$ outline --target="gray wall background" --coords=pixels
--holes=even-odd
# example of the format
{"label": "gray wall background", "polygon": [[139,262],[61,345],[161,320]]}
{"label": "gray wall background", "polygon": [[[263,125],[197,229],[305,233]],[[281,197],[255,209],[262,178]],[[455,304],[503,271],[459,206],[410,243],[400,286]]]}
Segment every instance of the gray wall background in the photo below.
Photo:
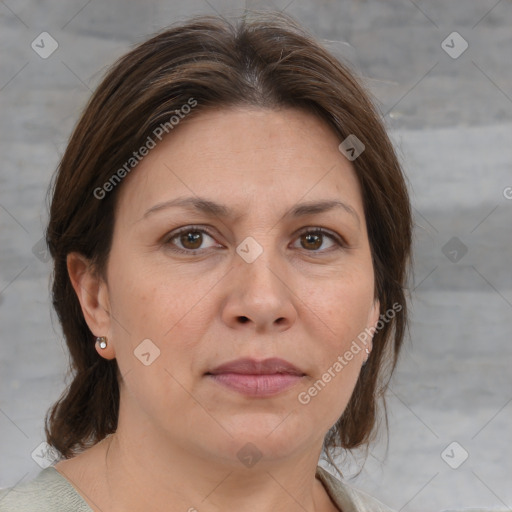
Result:
{"label": "gray wall background", "polygon": [[[47,218],[45,192],[78,115],[109,64],[157,30],[194,13],[230,15],[267,6],[282,9],[298,18],[340,57],[349,60],[362,75],[386,121],[410,181],[416,224],[411,334],[388,396],[390,426],[389,449],[385,454],[385,437],[374,445],[362,473],[351,482],[400,511],[444,510],[469,507],[503,510],[512,509],[512,346],[511,342],[512,298],[512,2],[508,0],[454,0],[449,2],[410,0],[290,0],[271,2],[215,0],[173,1],[1,0],[0,5],[0,102],[1,108],[0,235],[0,488],[32,479],[41,469],[30,455],[43,440],[43,416],[63,390],[68,357],[58,323],[49,306],[49,264],[39,244]],[[30,45],[45,30],[58,42],[58,49],[44,60]],[[345,466],[348,473],[357,471],[357,459]]]}

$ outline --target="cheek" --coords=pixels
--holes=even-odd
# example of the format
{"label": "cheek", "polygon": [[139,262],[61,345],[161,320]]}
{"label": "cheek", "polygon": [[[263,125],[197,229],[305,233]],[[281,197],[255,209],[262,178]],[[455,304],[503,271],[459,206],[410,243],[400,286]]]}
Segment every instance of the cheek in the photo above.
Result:
{"label": "cheek", "polygon": [[[187,313],[195,302],[188,291],[180,288],[180,277],[175,277],[172,281],[169,275],[144,265],[135,258],[126,257],[121,264],[112,269],[109,279],[112,294],[111,309],[112,320],[111,324],[112,334],[115,341],[116,357],[122,377],[121,384],[124,388],[123,397],[125,407],[145,411],[147,418],[159,418],[163,425],[174,425],[176,410],[190,407],[190,395],[184,390],[189,388],[191,352],[191,347],[186,344],[189,333],[184,333],[181,322],[186,322],[189,317]],[[173,397],[164,408],[162,404],[168,397]],[[175,350],[179,341],[179,350]]]}
{"label": "cheek", "polygon": [[[150,352],[150,361],[154,354],[158,355],[153,365],[166,369],[183,382],[190,380],[198,347],[211,323],[211,318],[216,311],[212,303],[214,286],[223,275],[192,275],[177,269],[169,270],[169,266],[147,264],[142,257],[138,259],[135,254],[118,259],[119,265],[112,265],[109,278],[112,296],[111,305],[112,320],[111,325],[111,334],[116,342],[116,357],[123,373],[133,370],[140,370],[141,363],[136,356]],[[149,380],[155,372],[149,372],[142,377]],[[170,374],[163,374],[158,377],[168,379]],[[155,347],[146,340],[151,340]]]}
{"label": "cheek", "polygon": [[159,298],[159,291],[155,284],[155,279],[134,255],[125,250],[124,257],[120,256],[120,249],[112,257],[109,272],[109,295],[111,319],[110,330],[115,345],[116,357],[122,375],[127,375],[132,372],[131,379],[143,369],[150,370],[139,376],[143,379],[151,377],[155,372],[156,365],[161,355],[161,333],[169,328],[166,324],[166,318],[162,309],[166,307]]}
{"label": "cheek", "polygon": [[361,366],[366,354],[365,349],[367,345],[358,338],[368,326],[369,314],[373,304],[373,276],[372,267],[349,270],[345,273],[329,280],[327,284],[312,286],[303,291],[308,300],[304,302],[304,313],[307,317],[305,324],[315,342],[312,348],[313,360],[317,360],[316,371],[299,403],[311,405],[311,411],[317,411],[319,415],[329,410],[330,420],[335,422],[346,407],[358,378]]}
{"label": "cheek", "polygon": [[193,300],[193,291],[194,287],[190,282],[184,287],[184,279],[179,272],[171,272],[167,269],[150,265],[142,258],[138,258],[135,253],[116,260],[119,264],[113,265],[109,278],[112,297],[111,305],[114,327],[121,330],[120,334],[123,338],[128,335],[134,338],[149,337],[161,338],[191,308],[187,305]]}
{"label": "cheek", "polygon": [[344,343],[364,330],[367,326],[368,316],[373,304],[373,274],[370,268],[370,272],[358,272],[335,279],[330,280],[328,284],[321,286],[313,286],[306,291],[304,304],[317,316],[321,331],[325,333],[328,345],[338,349],[342,348]]}

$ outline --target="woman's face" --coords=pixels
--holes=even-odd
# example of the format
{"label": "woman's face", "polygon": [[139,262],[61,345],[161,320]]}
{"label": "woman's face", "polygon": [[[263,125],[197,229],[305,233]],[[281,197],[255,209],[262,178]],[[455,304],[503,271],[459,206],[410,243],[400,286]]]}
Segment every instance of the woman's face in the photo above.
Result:
{"label": "woman's face", "polygon": [[[121,419],[135,430],[154,433],[193,454],[235,460],[240,449],[255,450],[270,458],[286,457],[306,449],[320,449],[324,435],[345,410],[367,352],[357,336],[378,321],[378,303],[374,303],[374,276],[360,188],[353,167],[337,148],[341,140],[321,121],[305,111],[234,108],[204,112],[174,128],[126,177],[119,192],[112,248],[100,297],[106,311],[88,324],[96,335],[106,334],[121,371]],[[276,374],[286,367],[258,367],[274,375],[257,375],[258,362],[270,358],[281,358],[295,367],[298,375]],[[242,358],[256,361],[256,370],[244,365],[211,375],[218,366]],[[311,205],[335,201],[343,204],[328,208]]]}

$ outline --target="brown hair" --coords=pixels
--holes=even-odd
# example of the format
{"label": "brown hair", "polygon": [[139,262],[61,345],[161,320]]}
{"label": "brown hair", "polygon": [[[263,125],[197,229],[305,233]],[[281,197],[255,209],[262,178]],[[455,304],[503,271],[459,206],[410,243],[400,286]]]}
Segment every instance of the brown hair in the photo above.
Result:
{"label": "brown hair", "polygon": [[99,275],[103,277],[112,240],[116,199],[121,183],[100,200],[94,195],[155,131],[193,97],[197,104],[187,119],[210,107],[246,105],[272,109],[282,107],[303,108],[324,120],[342,140],[353,133],[365,146],[364,152],[352,162],[361,186],[368,233],[375,272],[375,298],[380,300],[381,315],[398,303],[403,309],[374,335],[371,357],[363,367],[347,408],[325,438],[324,446],[350,449],[369,444],[377,422],[377,407],[395,367],[407,325],[407,309],[404,293],[410,257],[412,224],[409,199],[401,168],[381,121],[366,92],[350,70],[336,59],[287,14],[259,14],[242,17],[235,26],[219,17],[209,16],[196,17],[162,32],[136,47],[113,65],[91,98],[74,130],[49,191],[53,193],[46,239],[54,264],[52,297],[70,353],[73,381],[48,412],[44,422],[47,440],[66,459],[91,446],[116,430],[119,404],[118,369],[116,361],[99,357],[94,346],[95,339],[87,325],[67,271],[66,260],[68,253],[76,251],[90,259]]}

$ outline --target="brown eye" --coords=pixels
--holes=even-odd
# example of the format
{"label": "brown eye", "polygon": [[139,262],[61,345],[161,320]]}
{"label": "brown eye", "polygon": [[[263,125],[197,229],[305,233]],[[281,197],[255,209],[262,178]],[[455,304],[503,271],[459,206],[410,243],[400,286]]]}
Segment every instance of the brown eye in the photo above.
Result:
{"label": "brown eye", "polygon": [[[202,245],[209,239],[215,241],[212,235],[206,229],[202,228],[185,227],[178,231],[170,234],[164,242],[165,246],[170,246],[170,249],[176,252],[188,254],[194,254],[206,249],[215,247],[215,243],[205,247]],[[317,253],[321,254],[328,251],[333,248],[335,249],[345,247],[345,245],[341,238],[335,234],[320,228],[306,230],[299,234],[300,247],[310,253]],[[323,249],[320,248],[325,244],[326,239],[331,241],[331,246]]]}
{"label": "brown eye", "polygon": [[315,250],[321,247],[322,243],[322,236],[321,234],[311,233],[307,233],[302,235],[301,236],[301,241],[304,242],[303,245],[304,248],[311,249]]}
{"label": "brown eye", "polygon": [[334,246],[343,247],[344,243],[336,235],[325,230],[318,228],[318,229],[303,231],[299,236],[300,244],[302,248],[309,252],[313,252],[322,253],[330,249],[319,250],[324,243],[326,238],[331,240],[332,243],[331,248]]}
{"label": "brown eye", "polygon": [[170,246],[170,249],[176,252],[185,253],[190,253],[194,254],[194,251],[198,251],[214,247],[214,244],[204,247],[203,245],[207,240],[208,238],[214,241],[213,237],[208,232],[206,229],[202,229],[187,227],[170,234],[164,242],[165,245]]}
{"label": "brown eye", "polygon": [[202,234],[198,231],[188,231],[178,236],[182,245],[186,249],[190,249],[192,250],[199,249],[202,243]]}

